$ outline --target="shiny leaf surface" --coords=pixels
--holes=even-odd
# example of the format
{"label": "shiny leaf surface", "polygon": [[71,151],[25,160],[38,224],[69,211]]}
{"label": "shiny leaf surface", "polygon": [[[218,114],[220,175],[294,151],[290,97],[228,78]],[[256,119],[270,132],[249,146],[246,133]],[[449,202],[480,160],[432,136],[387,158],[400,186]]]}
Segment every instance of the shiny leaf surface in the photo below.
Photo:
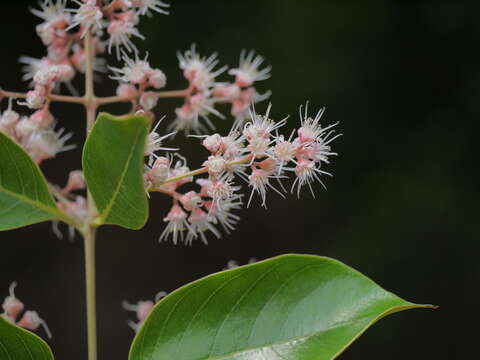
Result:
{"label": "shiny leaf surface", "polygon": [[129,360],[159,360],[163,359],[192,360],[208,359],[213,360],[247,360],[260,359],[319,360],[334,359],[371,325],[386,315],[403,310],[429,306],[412,304],[381,288],[371,280],[348,266],[329,258],[299,255],[285,255],[254,264],[215,274],[189,284],[170,294],[157,304],[135,338],[130,353]]}
{"label": "shiny leaf surface", "polygon": [[53,360],[54,358],[51,350],[47,344],[39,337],[31,332],[18,327],[0,316],[0,359],[5,360]]}
{"label": "shiny leaf surface", "polygon": [[148,215],[148,206],[143,181],[144,149],[150,123],[149,119],[145,116],[116,117],[105,113],[100,113],[85,144],[83,155],[83,166],[86,182],[95,201],[99,214],[96,224],[112,224],[134,229],[141,228],[146,222]]}

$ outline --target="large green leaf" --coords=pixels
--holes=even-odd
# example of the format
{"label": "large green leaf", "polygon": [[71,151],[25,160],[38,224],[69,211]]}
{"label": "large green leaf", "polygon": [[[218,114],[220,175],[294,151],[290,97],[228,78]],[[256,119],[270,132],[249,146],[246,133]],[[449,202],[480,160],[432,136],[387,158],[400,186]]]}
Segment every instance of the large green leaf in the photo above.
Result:
{"label": "large green leaf", "polygon": [[45,179],[40,170],[27,153],[17,144],[0,131],[0,230],[8,230],[44,221],[56,219],[62,220],[69,223],[73,221],[57,208],[54,200],[48,189]]}
{"label": "large green leaf", "polygon": [[334,359],[371,325],[386,315],[406,309],[430,306],[412,304],[381,288],[371,280],[353,269],[335,260],[322,257],[298,255],[285,255],[250,265],[211,275],[180,288],[159,302],[149,316],[135,338],[130,351],[129,360],[159,360],[163,359],[190,360],[208,359],[213,360],[251,360],[258,359],[319,360]]}
{"label": "large green leaf", "polygon": [[13,324],[5,319],[0,314],[0,360],[53,360],[54,358],[51,350],[47,344],[40,338],[36,335]]}
{"label": "large green leaf", "polygon": [[86,181],[89,189],[95,201],[99,214],[96,224],[112,224],[134,229],[141,228],[146,222],[148,215],[148,206],[144,188],[143,173],[145,144],[150,123],[149,117],[143,116],[115,117],[106,113],[100,113],[85,144],[83,155],[83,167]]}

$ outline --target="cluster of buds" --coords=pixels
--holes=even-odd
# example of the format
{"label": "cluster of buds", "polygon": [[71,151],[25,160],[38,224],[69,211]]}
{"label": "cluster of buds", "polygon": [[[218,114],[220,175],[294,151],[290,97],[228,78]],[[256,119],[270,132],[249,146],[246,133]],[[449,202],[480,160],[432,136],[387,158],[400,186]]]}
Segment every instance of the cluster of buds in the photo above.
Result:
{"label": "cluster of buds", "polygon": [[[118,58],[120,58],[121,49],[131,52],[137,52],[136,48],[131,39],[133,37],[144,39],[137,29],[140,16],[149,15],[153,12],[168,14],[168,4],[158,0],[73,0],[79,6],[74,9],[67,8],[67,0],[46,0],[40,4],[41,9],[33,9],[32,13],[44,21],[35,28],[38,34],[47,49],[47,57],[35,62],[27,60],[32,69],[37,66],[57,64],[68,65],[81,72],[85,72],[86,64],[85,49],[82,40],[90,30],[94,39],[94,46],[96,54],[101,54],[108,48],[109,54],[114,47]],[[101,66],[103,62],[98,62],[97,67]],[[105,33],[107,38],[103,39]]]}
{"label": "cluster of buds", "polygon": [[229,74],[235,75],[235,82],[230,84],[216,81],[217,77],[228,69],[226,65],[215,70],[219,62],[215,53],[208,57],[199,55],[194,44],[184,53],[178,53],[179,64],[189,85],[184,94],[185,100],[183,105],[175,110],[176,118],[170,126],[171,129],[184,131],[188,133],[193,132],[198,134],[208,132],[216,128],[208,116],[212,114],[222,119],[225,117],[215,108],[215,103],[228,103],[232,105],[231,113],[235,118],[237,123],[242,123],[248,111],[248,107],[253,103],[265,100],[270,96],[270,92],[260,95],[255,89],[253,85],[255,81],[265,80],[270,77],[270,66],[260,70],[263,59],[252,51],[246,56],[243,50],[241,54],[239,68],[229,69]]}
{"label": "cluster of buds", "polygon": [[[294,179],[290,192],[296,190],[298,197],[303,186],[308,186],[313,195],[312,182],[317,181],[323,185],[320,175],[332,175],[321,169],[321,164],[329,162],[329,157],[337,154],[331,151],[330,143],[338,136],[333,128],[336,124],[324,127],[319,123],[324,111],[323,107],[314,118],[308,116],[308,103],[303,113],[300,106],[300,115],[301,127],[286,139],[277,132],[286,122],[287,117],[277,123],[270,118],[271,103],[264,116],[257,114],[254,108],[250,108],[250,119],[240,130],[235,125],[227,136],[217,134],[202,136],[202,144],[210,154],[200,170],[190,171],[184,158],[178,155],[157,157],[151,165],[145,168],[145,181],[147,191],[157,191],[171,196],[173,203],[170,211],[164,219],[167,225],[160,237],[161,241],[171,236],[174,243],[180,241],[190,245],[195,238],[207,243],[206,232],[211,231],[218,239],[222,236],[216,225],[221,225],[226,232],[232,231],[240,218],[231,212],[242,207],[242,195],[237,192],[242,187],[235,183],[237,178],[242,179],[252,189],[246,206],[249,206],[254,194],[259,194],[262,205],[266,208],[266,195],[269,188],[283,197],[286,191],[281,181],[293,174]],[[197,191],[182,192],[178,189],[185,184],[194,182],[201,188]],[[194,178],[203,173],[209,174],[207,178]],[[271,183],[275,180],[278,184],[279,189]]]}
{"label": "cluster of buds", "polygon": [[138,332],[139,328],[151,311],[156,303],[158,303],[163,297],[167,295],[163,290],[155,295],[154,301],[150,300],[140,300],[135,304],[131,304],[125,301],[122,302],[122,307],[126,310],[134,312],[136,316],[136,322],[131,320],[127,321],[127,324],[136,332]]}
{"label": "cluster of buds", "polygon": [[49,329],[44,320],[40,318],[37,312],[29,310],[25,311],[18,321],[19,316],[24,310],[25,306],[15,295],[14,290],[17,284],[18,283],[14,282],[10,286],[9,291],[9,295],[5,299],[2,305],[3,311],[5,311],[1,315],[7,320],[15,324],[20,327],[30,330],[35,331],[41,326],[44,330],[48,337],[48,338],[52,338],[51,333]]}
{"label": "cluster of buds", "polygon": [[25,149],[38,164],[47,159],[55,157],[58,153],[76,148],[74,145],[65,145],[66,141],[71,138],[72,133],[65,133],[64,129],[55,130],[55,121],[47,106],[34,112],[29,116],[22,116],[12,109],[12,104],[10,100],[8,107],[4,112],[0,113],[0,130]]}
{"label": "cluster of buds", "polygon": [[132,111],[142,111],[150,112],[157,104],[159,96],[157,92],[151,91],[148,89],[160,89],[166,86],[167,77],[162,70],[152,68],[147,60],[147,56],[142,60],[136,56],[135,60],[130,59],[125,53],[123,59],[125,63],[124,68],[117,68],[111,67],[111,70],[116,74],[111,78],[117,80],[121,83],[117,88],[117,96],[124,98],[131,98],[133,106]]}
{"label": "cluster of buds", "polygon": [[[238,68],[230,69],[229,74],[234,75],[236,80],[232,83],[218,82],[216,78],[227,70],[227,65],[216,69],[219,61],[216,53],[209,56],[200,56],[194,44],[184,53],[177,53],[180,68],[189,84],[185,90],[177,91],[175,96],[185,98],[182,106],[175,109],[176,118],[169,126],[169,130],[200,134],[207,133],[216,128],[208,116],[213,115],[222,119],[226,117],[215,108],[216,103],[231,103],[231,115],[235,118],[235,126],[240,126],[248,116],[248,109],[250,105],[267,99],[270,95],[270,90],[263,94],[258,94],[253,83],[270,78],[271,67],[260,68],[264,60],[262,56],[256,54],[252,51],[248,53],[242,51]],[[123,54],[124,67],[119,68],[110,67],[114,74],[111,78],[120,82],[116,93],[121,99],[132,101],[132,111],[143,110],[150,113],[156,105],[161,94],[152,90],[161,89],[166,85],[166,75],[159,69],[153,69],[148,62],[146,57],[142,61],[136,54],[134,59]]]}

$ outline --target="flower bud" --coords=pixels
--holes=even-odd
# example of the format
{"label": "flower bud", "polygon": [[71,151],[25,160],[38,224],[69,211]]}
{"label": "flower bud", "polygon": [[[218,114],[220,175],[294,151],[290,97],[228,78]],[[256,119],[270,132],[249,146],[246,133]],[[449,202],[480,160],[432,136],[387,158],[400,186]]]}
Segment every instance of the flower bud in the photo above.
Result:
{"label": "flower bud", "polygon": [[10,292],[9,296],[6,297],[2,305],[2,307],[5,313],[8,317],[10,320],[15,321],[19,314],[23,311],[24,307],[24,304],[18,299],[16,297],[14,293],[14,289],[18,283],[14,282],[10,285]]}
{"label": "flower bud", "polygon": [[15,132],[17,136],[23,139],[27,139],[29,137],[34,133],[40,129],[40,128],[39,124],[31,120],[30,118],[26,117],[22,117],[22,119],[16,124],[15,128]]}
{"label": "flower bud", "polygon": [[5,129],[10,129],[14,128],[18,121],[20,117],[18,113],[12,110],[6,110],[0,117],[0,122]]}
{"label": "flower bud", "polygon": [[53,116],[48,109],[49,108],[46,108],[38,110],[30,116],[30,118],[33,122],[37,123],[40,127],[44,128],[48,128],[49,127],[53,124],[54,120]]}
{"label": "flower bud", "polygon": [[208,169],[208,173],[213,176],[217,176],[221,174],[225,169],[226,165],[226,161],[220,156],[215,156],[211,155],[213,156],[209,156],[208,160],[203,163],[203,167],[204,166]]}
{"label": "flower bud", "polygon": [[117,96],[126,97],[131,97],[136,95],[137,94],[137,90],[135,86],[130,84],[121,84],[117,87],[116,92]]}
{"label": "flower bud", "polygon": [[208,150],[212,153],[216,153],[221,149],[222,145],[222,137],[217,133],[214,134],[209,136],[208,136],[203,140],[202,145]]}
{"label": "flower bud", "polygon": [[85,189],[85,183],[83,173],[81,170],[74,170],[69,173],[69,177],[66,185],[63,190],[64,193],[69,193],[76,190],[81,190]]}
{"label": "flower bud", "polygon": [[26,104],[29,108],[34,109],[38,109],[42,107],[45,104],[46,100],[45,96],[41,94],[38,90],[32,90],[27,93],[26,102]]}
{"label": "flower bud", "polygon": [[157,69],[154,69],[149,75],[149,82],[151,86],[157,89],[158,89],[162,88],[166,86],[167,79],[165,74],[161,70]]}
{"label": "flower bud", "polygon": [[197,208],[201,206],[203,202],[200,196],[194,191],[190,191],[185,194],[181,196],[180,201],[184,208],[188,211],[192,211]]}
{"label": "flower bud", "polygon": [[145,92],[141,95],[140,100],[140,106],[146,110],[149,111],[153,109],[157,104],[158,99],[158,95],[154,92]]}
{"label": "flower bud", "polygon": [[51,333],[44,320],[40,318],[37,312],[35,311],[26,311],[21,319],[17,324],[19,326],[33,331],[37,330],[42,325],[49,339],[50,338],[52,337]]}

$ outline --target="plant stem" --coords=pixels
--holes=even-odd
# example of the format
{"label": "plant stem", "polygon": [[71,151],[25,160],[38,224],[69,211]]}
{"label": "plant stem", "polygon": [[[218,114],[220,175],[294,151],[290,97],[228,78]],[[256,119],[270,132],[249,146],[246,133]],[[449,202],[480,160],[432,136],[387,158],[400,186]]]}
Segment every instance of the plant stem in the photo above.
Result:
{"label": "plant stem", "polygon": [[[96,276],[95,269],[95,242],[96,228],[92,225],[92,221],[96,213],[96,208],[91,193],[87,189],[87,198],[88,220],[84,234],[85,267],[86,279],[87,327],[88,349],[88,360],[97,360],[97,342],[96,319],[96,297],[95,280]],[[92,36],[91,30],[87,32],[85,39],[86,64],[85,81],[85,90],[84,103],[86,110],[86,129],[87,137],[94,124],[96,115],[96,100],[94,92],[93,75],[93,67],[95,54],[93,48]]]}
{"label": "plant stem", "polygon": [[95,279],[96,275],[95,264],[95,242],[96,228],[90,225],[84,233],[84,249],[85,265],[86,287],[87,320],[88,353],[88,360],[97,360],[97,346],[96,323],[96,298]]}
{"label": "plant stem", "polygon": [[[163,191],[165,190],[160,188],[163,186],[180,180],[186,178],[199,175],[208,172],[208,167],[203,167],[198,169],[197,169],[178,176],[170,177],[160,184],[148,188],[147,191],[158,191],[173,196],[167,191]],[[233,161],[228,162],[224,165],[228,166],[244,164],[252,161],[252,155],[248,155],[244,157]]]}

